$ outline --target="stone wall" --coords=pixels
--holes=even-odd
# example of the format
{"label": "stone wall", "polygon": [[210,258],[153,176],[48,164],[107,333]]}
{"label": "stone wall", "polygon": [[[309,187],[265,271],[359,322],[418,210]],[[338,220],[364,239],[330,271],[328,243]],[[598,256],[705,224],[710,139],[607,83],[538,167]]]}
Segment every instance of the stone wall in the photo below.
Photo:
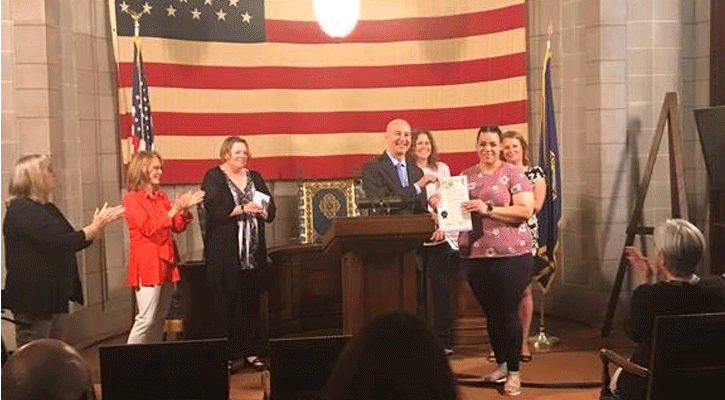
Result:
{"label": "stone wall", "polygon": [[[2,189],[4,199],[12,165],[19,155],[34,153],[50,154],[61,184],[54,194],[54,201],[74,226],[79,228],[90,222],[94,209],[107,201],[111,204],[119,204],[121,197],[118,141],[116,131],[116,82],[106,2],[89,0],[9,0],[2,2]],[[124,286],[125,268],[123,223],[116,223],[106,229],[93,245],[78,255],[86,302],[85,306],[71,309],[69,341],[73,343],[89,343],[101,337],[121,332],[129,327],[132,316],[130,291]],[[13,335],[2,335],[9,340]]]}
{"label": "stone wall", "polygon": [[[563,205],[561,266],[555,288],[547,298],[547,312],[597,324],[601,323],[624,245],[626,230],[650,148],[665,92],[678,92],[684,151],[686,186],[690,219],[704,231],[706,227],[706,175],[692,110],[708,105],[709,19],[709,0],[532,0],[527,3],[528,17],[530,128],[534,142],[538,141],[540,116],[541,68],[549,23],[553,28],[552,44],[554,89],[562,164]],[[667,139],[661,143],[644,209],[645,224],[650,226],[670,216],[669,176]],[[633,284],[629,275],[625,281],[615,319],[622,319]],[[639,243],[652,250],[651,239]]]}

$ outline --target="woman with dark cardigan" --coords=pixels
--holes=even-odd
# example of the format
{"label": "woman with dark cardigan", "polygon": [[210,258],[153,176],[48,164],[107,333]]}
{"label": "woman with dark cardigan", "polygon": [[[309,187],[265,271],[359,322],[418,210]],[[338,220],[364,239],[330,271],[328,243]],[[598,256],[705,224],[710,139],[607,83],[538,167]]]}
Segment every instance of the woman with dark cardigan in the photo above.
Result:
{"label": "woman with dark cardigan", "polygon": [[3,232],[5,244],[6,276],[3,307],[12,311],[15,319],[19,324],[16,330],[16,339],[18,347],[39,338],[54,338],[64,340],[66,315],[69,310],[69,300],[82,304],[84,300],[75,253],[91,245],[92,241],[103,228],[124,214],[123,206],[101,208],[95,212],[91,223],[79,230],[74,229],[63,214],[51,201],[52,193],[58,185],[49,155],[36,155],[23,156],[16,162],[9,183],[9,197],[3,225]]}
{"label": "woman with dark cardigan", "polygon": [[265,236],[265,224],[274,220],[276,208],[267,186],[259,173],[247,168],[250,155],[247,142],[240,137],[228,137],[223,142],[220,151],[221,165],[208,170],[203,178],[202,187],[206,194],[203,204],[206,211],[206,231],[204,237],[204,254],[207,270],[207,280],[214,293],[217,333],[219,337],[229,337],[232,359],[244,358],[245,364],[258,370],[265,369],[266,365],[259,357],[264,351],[266,343],[265,333],[261,326],[260,299],[262,289],[260,272],[268,266]]}

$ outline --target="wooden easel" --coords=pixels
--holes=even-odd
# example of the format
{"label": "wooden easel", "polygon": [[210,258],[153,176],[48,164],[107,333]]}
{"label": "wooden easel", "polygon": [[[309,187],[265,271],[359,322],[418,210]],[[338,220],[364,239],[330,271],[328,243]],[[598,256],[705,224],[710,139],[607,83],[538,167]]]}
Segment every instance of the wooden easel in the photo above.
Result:
{"label": "wooden easel", "polygon": [[[642,211],[666,123],[668,126],[670,178],[671,205],[673,218],[688,218],[688,211],[684,179],[681,138],[677,94],[669,91],[665,96],[654,137],[649,154],[634,210],[629,222],[624,247],[634,245],[635,235],[652,235],[654,228],[642,226]],[[617,273],[609,302],[602,329],[602,337],[608,337],[611,330],[612,321],[617,304],[628,262],[623,248]]]}

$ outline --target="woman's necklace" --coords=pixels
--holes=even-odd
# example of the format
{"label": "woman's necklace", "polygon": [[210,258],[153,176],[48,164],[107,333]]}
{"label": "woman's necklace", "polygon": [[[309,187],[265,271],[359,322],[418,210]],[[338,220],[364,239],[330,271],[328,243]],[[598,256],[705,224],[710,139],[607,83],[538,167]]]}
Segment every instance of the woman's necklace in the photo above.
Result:
{"label": "woman's necklace", "polygon": [[241,189],[244,189],[246,182],[246,169],[244,168],[239,169],[236,173],[226,166],[222,167],[231,181]]}

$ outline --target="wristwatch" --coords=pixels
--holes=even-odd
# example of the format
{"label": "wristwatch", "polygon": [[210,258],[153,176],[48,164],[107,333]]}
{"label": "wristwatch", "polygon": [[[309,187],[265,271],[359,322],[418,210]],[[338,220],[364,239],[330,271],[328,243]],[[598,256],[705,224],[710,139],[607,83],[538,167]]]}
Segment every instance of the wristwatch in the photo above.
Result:
{"label": "wristwatch", "polygon": [[490,203],[486,203],[487,205],[487,213],[491,213],[492,212],[494,207],[492,203],[488,202]]}

